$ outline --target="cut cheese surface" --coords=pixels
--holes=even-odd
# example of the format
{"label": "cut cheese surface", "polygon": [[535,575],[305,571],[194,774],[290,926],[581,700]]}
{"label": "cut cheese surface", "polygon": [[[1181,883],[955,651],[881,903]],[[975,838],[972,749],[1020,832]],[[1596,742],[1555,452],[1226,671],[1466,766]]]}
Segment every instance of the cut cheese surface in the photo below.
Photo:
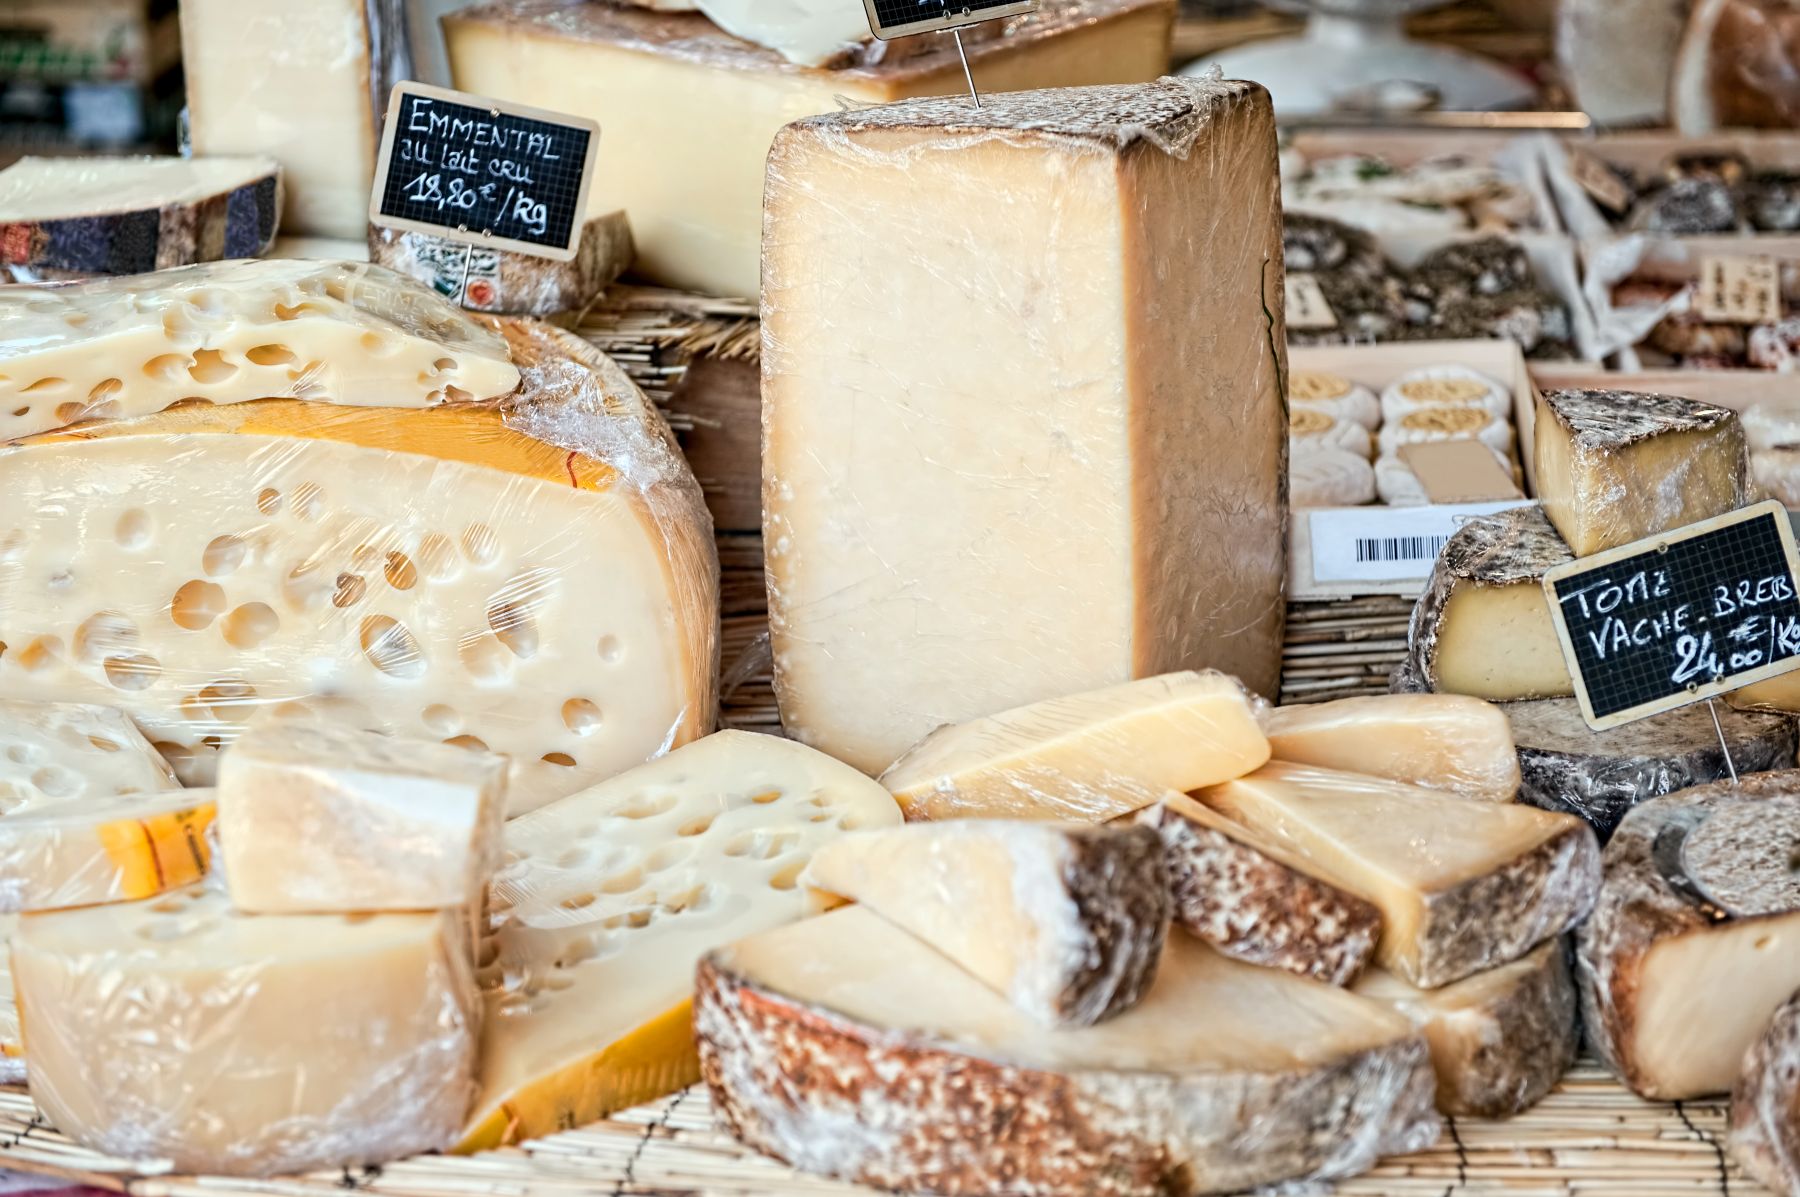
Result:
{"label": "cut cheese surface", "polygon": [[858,832],[835,839],[817,850],[801,879],[806,884],[859,903],[939,951],[1010,1000],[1021,1011],[1046,1026],[1087,1026],[1117,1015],[1138,1001],[1154,976],[1169,920],[1171,886],[1159,838],[1148,829],[1083,827],[1000,820],[971,820]]}
{"label": "cut cheese surface", "polygon": [[882,773],[881,780],[913,820],[977,817],[1009,817],[1100,822],[1156,802],[1166,791],[1188,791],[1252,771],[1267,761],[1269,750],[1250,698],[1236,680],[1218,673],[1184,672],[1142,679],[1106,689],[1045,701],[933,732]]}
{"label": "cut cheese surface", "polygon": [[164,1159],[183,1172],[256,1176],[372,1164],[444,1147],[453,1140],[473,1089],[476,1011],[467,922],[460,913],[253,917],[233,910],[223,893],[194,888],[158,900],[36,914],[22,918],[11,942],[13,977],[29,1056],[32,1096],[60,1131],[93,1150],[134,1159]]}
{"label": "cut cheese surface", "polygon": [[508,824],[505,835],[506,864],[492,886],[495,961],[489,971],[481,1092],[461,1146],[465,1151],[489,1148],[580,1125],[694,1083],[696,1066],[687,1007],[698,957],[725,942],[805,916],[811,903],[798,878],[814,851],[847,829],[898,825],[900,810],[880,786],[855,770],[790,740],[725,730]]}
{"label": "cut cheese surface", "polygon": [[1512,801],[1519,790],[1519,762],[1507,716],[1501,708],[1471,697],[1448,693],[1357,697],[1315,704],[1270,708],[1262,719],[1274,759],[1376,776],[1491,801]]}
{"label": "cut cheese surface", "polygon": [[[765,161],[777,131],[796,118],[838,110],[839,96],[864,105],[913,97],[963,93],[966,84],[950,38],[913,38],[917,51],[883,61],[837,69],[798,67],[770,49],[737,38],[700,13],[651,11],[630,5],[544,0],[508,0],[463,8],[443,20],[452,73],[457,89],[588,117],[604,129],[589,202],[589,216],[624,208],[630,216],[639,252],[635,272],[654,282],[719,295],[754,297],[758,290]],[[1032,88],[1150,80],[1166,70],[1174,6],[1166,0],[1068,0],[1010,20],[993,37],[966,38],[969,58],[984,95]],[[714,0],[752,22],[765,22],[775,0]],[[864,20],[853,0],[833,5],[833,22]]]}
{"label": "cut cheese surface", "polygon": [[180,788],[172,769],[124,713],[108,706],[36,702],[0,699],[0,811],[8,814],[70,800],[129,795]]}
{"label": "cut cheese surface", "polygon": [[[1265,313],[1277,305],[1280,226],[1273,123],[1266,93],[1252,83],[1168,79],[1142,85],[995,94],[976,112],[963,98],[913,101],[801,120],[785,128],[770,153],[762,300],[765,538],[777,699],[790,733],[867,771],[879,771],[933,729],[1049,698],[1180,669],[1218,668],[1263,693],[1276,688],[1285,573],[1285,423],[1279,385],[1285,344]],[[895,654],[896,629],[912,647]]]}
{"label": "cut cheese surface", "polygon": [[1405,1018],[1345,992],[1225,959],[1193,941],[1172,938],[1153,986],[1138,1007],[1094,1027],[1047,1032],[965,971],[865,908],[852,907],[748,938],[710,955],[701,967],[696,1025],[706,1078],[728,1123],[739,1137],[802,1168],[883,1187],[966,1195],[1015,1191],[1122,1194],[1230,1192],[1280,1180],[1354,1174],[1383,1152],[1429,1142],[1436,1130],[1421,1044]]}
{"label": "cut cheese surface", "polygon": [[218,404],[288,397],[354,406],[417,407],[503,396],[519,386],[519,374],[501,337],[430,291],[380,266],[272,259],[208,264],[144,276],[96,280],[43,290],[9,289],[0,299],[0,438],[13,439],[87,419],[143,416],[186,402]]}
{"label": "cut cheese surface", "polygon": [[111,703],[130,713],[188,784],[211,784],[217,753],[259,709],[325,706],[361,727],[498,751],[513,758],[508,804],[514,813],[579,789],[703,734],[716,714],[717,565],[698,488],[648,403],[611,363],[563,355],[557,336],[525,329],[515,351],[535,353],[522,395],[504,410],[470,405],[401,412],[272,401],[171,411],[147,420],[97,424],[0,450],[0,488],[13,502],[0,524],[0,697]]}
{"label": "cut cheese surface", "polygon": [[1382,965],[1421,988],[1440,986],[1513,959],[1576,923],[1592,904],[1599,877],[1599,851],[1591,830],[1577,818],[1510,803],[1474,802],[1414,786],[1314,767],[1276,762],[1249,776],[1204,790],[1198,797],[1207,805],[1284,846],[1310,872],[1380,907],[1384,926],[1378,957]]}
{"label": "cut cheese surface", "polygon": [[251,914],[438,909],[452,907],[478,910],[500,850],[507,762],[497,755],[433,741],[401,739],[334,725],[276,718],[251,727],[223,756],[219,768],[219,827],[226,881],[235,907]]}
{"label": "cut cheese surface", "polygon": [[30,805],[0,815],[0,911],[35,911],[144,899],[198,881],[208,870],[211,858],[206,833],[215,816],[214,793],[205,789],[173,790],[161,793],[89,797]]}
{"label": "cut cheese surface", "polygon": [[1800,671],[1793,671],[1733,691],[1726,696],[1730,706],[1741,710],[1800,713]]}

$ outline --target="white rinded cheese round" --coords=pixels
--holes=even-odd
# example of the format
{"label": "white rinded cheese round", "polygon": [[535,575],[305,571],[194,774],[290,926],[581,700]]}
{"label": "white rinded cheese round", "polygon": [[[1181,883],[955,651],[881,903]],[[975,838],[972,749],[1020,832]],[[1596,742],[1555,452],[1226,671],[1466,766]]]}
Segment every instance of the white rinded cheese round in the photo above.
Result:
{"label": "white rinded cheese round", "polygon": [[1288,389],[1290,408],[1296,410],[1302,407],[1325,412],[1332,416],[1359,424],[1372,432],[1379,427],[1381,420],[1380,404],[1372,391],[1341,376],[1321,371],[1298,370],[1290,373]]}
{"label": "white rinded cheese round", "polygon": [[1300,449],[1292,453],[1289,464],[1290,505],[1294,507],[1328,507],[1360,505],[1372,501],[1376,493],[1376,475],[1368,461],[1349,450],[1328,447]]}
{"label": "white rinded cheese round", "polygon": [[1479,406],[1500,419],[1510,418],[1513,402],[1509,389],[1498,381],[1470,368],[1453,365],[1444,365],[1411,370],[1387,387],[1380,398],[1384,418],[1390,421],[1422,408]]}
{"label": "white rinded cheese round", "polygon": [[1754,452],[1784,446],[1800,446],[1800,397],[1757,401],[1739,414],[1749,448]]}
{"label": "white rinded cheese round", "polygon": [[1462,439],[1477,440],[1509,458],[1512,452],[1514,437],[1511,423],[1479,406],[1421,408],[1386,420],[1380,434],[1379,445],[1382,455],[1396,455],[1401,445]]}
{"label": "white rinded cheese round", "polygon": [[1800,445],[1784,445],[1753,450],[1750,455],[1752,474],[1756,485],[1767,498],[1777,499],[1790,508],[1800,508]]}
{"label": "white rinded cheese round", "polygon": [[1296,453],[1313,449],[1333,448],[1345,450],[1358,454],[1367,459],[1373,456],[1370,431],[1361,424],[1314,408],[1301,406],[1290,411],[1290,447]]}

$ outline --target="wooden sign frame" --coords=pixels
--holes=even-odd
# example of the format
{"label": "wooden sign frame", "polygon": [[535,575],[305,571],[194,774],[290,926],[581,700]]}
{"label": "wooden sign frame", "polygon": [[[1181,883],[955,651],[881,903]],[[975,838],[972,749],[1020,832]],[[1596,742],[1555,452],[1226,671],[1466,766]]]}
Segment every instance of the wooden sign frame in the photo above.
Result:
{"label": "wooden sign frame", "polygon": [[991,20],[1034,12],[1039,6],[1038,0],[1018,0],[978,10],[951,11],[957,0],[948,0],[945,13],[920,20],[891,25],[884,24],[876,5],[876,0],[863,0],[870,28],[875,37],[883,41],[934,31],[948,31],[986,22]]}

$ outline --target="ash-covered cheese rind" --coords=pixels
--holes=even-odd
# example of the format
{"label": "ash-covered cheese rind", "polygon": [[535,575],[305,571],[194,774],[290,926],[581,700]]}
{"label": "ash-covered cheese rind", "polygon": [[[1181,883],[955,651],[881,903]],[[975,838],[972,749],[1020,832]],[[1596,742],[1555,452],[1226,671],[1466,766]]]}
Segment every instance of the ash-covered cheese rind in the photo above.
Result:
{"label": "ash-covered cheese rind", "polygon": [[[1754,774],[1670,794],[1640,805],[1623,819],[1605,851],[1605,880],[1592,914],[1577,936],[1583,1019],[1592,1047],[1629,1088],[1650,1100],[1678,1100],[1728,1091],[1737,1079],[1739,1062],[1779,1006],[1800,988],[1800,899],[1788,856],[1800,833],[1800,771]],[[1723,817],[1723,833],[1708,832],[1708,824]]]}
{"label": "ash-covered cheese rind", "polygon": [[1447,542],[1415,607],[1409,631],[1408,658],[1413,672],[1430,690],[1464,694],[1496,701],[1571,695],[1573,688],[1542,582],[1545,572],[1575,559],[1539,507],[1532,506],[1471,519]]}
{"label": "ash-covered cheese rind", "polygon": [[1729,779],[1733,764],[1740,775],[1794,767],[1798,743],[1794,718],[1785,715],[1744,713],[1720,708],[1717,713],[1730,755],[1722,748],[1712,713],[1703,705],[1685,706],[1602,732],[1590,730],[1573,698],[1505,703],[1500,708],[1512,725],[1521,776],[1520,800],[1543,809],[1576,814],[1589,822],[1604,842],[1634,805],[1693,786]]}
{"label": "ash-covered cheese rind", "polygon": [[1782,1004],[1767,1028],[1750,1048],[1733,1091],[1727,1140],[1733,1157],[1753,1178],[1778,1195],[1800,1192],[1800,992]]}
{"label": "ash-covered cheese rind", "polygon": [[1344,985],[1359,974],[1372,956],[1381,933],[1381,912],[1372,904],[1285,862],[1282,846],[1222,816],[1185,795],[1173,793],[1130,818],[1156,831],[1163,841],[1176,924],[1228,957],[1261,966],[1277,968],[1332,985]]}
{"label": "ash-covered cheese rind", "polygon": [[1576,556],[1585,556],[1733,510],[1747,501],[1747,458],[1744,434],[1735,414],[1728,409],[1675,396],[1615,390],[1545,391],[1538,406],[1536,429],[1537,490],[1547,516]]}
{"label": "ash-covered cheese rind", "polygon": [[1193,940],[1172,939],[1152,989],[1135,1009],[1095,1027],[1046,1032],[957,966],[866,910],[851,907],[744,940],[704,958],[699,970],[694,1024],[704,1074],[723,1120],[742,1141],[805,1170],[881,1187],[974,1197],[1000,1192],[1091,1194],[1095,1197],[1194,1197],[1304,1178],[1329,1179],[1365,1171],[1379,1155],[1421,1149],[1437,1136],[1428,1052],[1406,1018],[1350,993],[1225,959]]}
{"label": "ash-covered cheese rind", "polygon": [[633,263],[634,248],[630,226],[623,210],[591,217],[581,226],[576,258],[563,262],[514,251],[472,247],[424,232],[370,224],[367,245],[371,261],[423,284],[439,294],[474,311],[541,316],[584,308]]}

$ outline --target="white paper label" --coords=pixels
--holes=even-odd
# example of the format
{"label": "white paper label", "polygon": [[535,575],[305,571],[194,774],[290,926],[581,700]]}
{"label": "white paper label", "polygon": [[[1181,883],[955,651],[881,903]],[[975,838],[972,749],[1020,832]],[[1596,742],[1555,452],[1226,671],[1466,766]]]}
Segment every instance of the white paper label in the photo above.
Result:
{"label": "white paper label", "polygon": [[1772,324],[1781,319],[1781,296],[1778,272],[1772,259],[1758,257],[1710,256],[1702,259],[1697,310],[1703,320],[1715,322],[1753,324]]}
{"label": "white paper label", "polygon": [[1317,280],[1309,273],[1290,273],[1285,276],[1285,301],[1286,323],[1289,328],[1304,330],[1325,330],[1337,327],[1338,321]]}
{"label": "white paper label", "polygon": [[1517,499],[1497,502],[1396,508],[1370,507],[1321,510],[1309,513],[1312,542],[1312,572],[1316,582],[1374,582],[1424,580],[1430,575],[1435,560],[1449,539],[1469,518],[1528,505]]}

